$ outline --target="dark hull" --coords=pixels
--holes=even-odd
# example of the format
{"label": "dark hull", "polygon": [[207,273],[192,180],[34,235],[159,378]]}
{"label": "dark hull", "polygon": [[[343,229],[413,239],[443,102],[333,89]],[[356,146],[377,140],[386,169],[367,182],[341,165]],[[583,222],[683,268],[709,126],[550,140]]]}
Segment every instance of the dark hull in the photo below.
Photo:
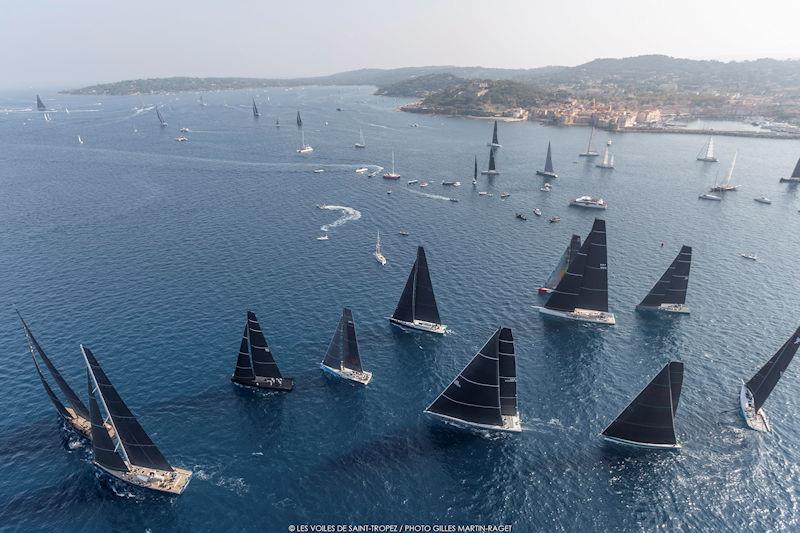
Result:
{"label": "dark hull", "polygon": [[556,173],[539,170],[537,170],[536,173],[538,175],[548,177],[556,178],[558,177]]}
{"label": "dark hull", "polygon": [[274,379],[257,378],[256,380],[240,379],[231,376],[231,381],[238,384],[259,389],[285,391],[291,391],[293,387],[293,378],[281,378],[280,380]]}

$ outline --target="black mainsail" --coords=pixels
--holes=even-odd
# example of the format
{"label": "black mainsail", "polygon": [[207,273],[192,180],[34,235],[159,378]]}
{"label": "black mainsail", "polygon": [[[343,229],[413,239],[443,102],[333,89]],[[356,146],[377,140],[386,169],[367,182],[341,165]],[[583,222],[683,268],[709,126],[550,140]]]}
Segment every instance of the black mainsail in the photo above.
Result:
{"label": "black mainsail", "polygon": [[595,219],[592,229],[573,260],[569,265],[566,272],[546,303],[544,307],[552,310],[571,312],[578,308],[590,310],[608,312],[608,284],[606,238],[606,228],[605,221],[601,219]]}
{"label": "black mainsail", "polygon": [[611,440],[648,447],[673,448],[678,447],[675,433],[674,420],[679,401],[682,386],[684,365],[680,362],[673,361],[664,366],[658,374],[601,434]]}
{"label": "black mainsail", "polygon": [[424,248],[419,246],[417,252],[417,256],[398,304],[391,318],[395,320],[410,324],[420,320],[439,325],[441,321],[435,298]]}
{"label": "black mainsail", "polygon": [[156,107],[156,111],[157,117],[160,123],[161,127],[165,127],[168,125],[163,118],[158,107]]}
{"label": "black mainsail", "polygon": [[490,150],[488,169],[488,172],[493,173],[497,172],[496,171],[496,166],[494,154],[494,150]]}
{"label": "black mainsail", "polygon": [[282,375],[272,354],[257,318],[254,312],[248,310],[246,323],[237,358],[236,367],[230,381],[244,385],[256,387],[283,390],[292,390],[293,380]]}
{"label": "black mainsail", "polygon": [[37,110],[42,111],[46,111],[47,109],[45,105],[38,94],[37,93],[36,98]]}
{"label": "black mainsail", "polygon": [[474,185],[477,181],[478,173],[478,168],[477,155],[475,155],[474,158],[474,166],[473,179],[473,183]]}
{"label": "black mainsail", "polygon": [[348,308],[343,308],[342,315],[336,329],[323,361],[323,365],[336,370],[344,368],[357,372],[362,372],[363,370],[360,357],[352,311]]}
{"label": "black mainsail", "polygon": [[260,117],[260,114],[258,109],[254,97],[252,100],[252,110],[254,118],[256,118]]}
{"label": "black mainsail", "polygon": [[121,456],[117,453],[117,449],[106,427],[96,398],[94,393],[95,387],[90,371],[87,368],[87,378],[90,409],[91,434],[93,458],[94,462],[105,469],[121,472],[127,472],[129,469]]}
{"label": "black mainsail", "polygon": [[[498,328],[492,336],[468,364],[441,394],[424,411],[453,422],[495,429],[519,431],[517,402],[515,356],[513,338],[510,328]],[[513,421],[503,417],[517,417]]]}
{"label": "black mainsail", "polygon": [[692,248],[688,246],[682,246],[678,254],[671,264],[658,281],[637,307],[638,308],[645,308],[658,307],[664,304],[681,305],[685,304],[692,256]]}
{"label": "black mainsail", "polygon": [[547,150],[546,159],[544,170],[547,173],[554,173],[552,161],[551,147],[551,143],[549,141]]}
{"label": "black mainsail", "polygon": [[769,396],[796,353],[800,344],[800,326],[794,333],[769,360],[745,385],[749,390],[752,395],[754,409],[757,413],[761,408]]}
{"label": "black mainsail", "polygon": [[299,110],[298,109],[296,119],[296,123],[298,127],[302,127],[303,126],[303,122],[301,118]]}
{"label": "black mainsail", "polygon": [[498,122],[495,120],[494,122],[492,139],[492,143],[493,147],[497,145],[499,145],[498,136]]}
{"label": "black mainsail", "polygon": [[[173,468],[152,441],[139,423],[137,419],[124,402],[88,347],[81,345],[81,350],[85,359],[89,376],[89,385],[92,398],[99,398],[108,414],[124,456],[131,465],[171,472]],[[95,421],[100,416],[98,411],[97,416],[92,412],[92,436],[102,432],[95,429]]]}

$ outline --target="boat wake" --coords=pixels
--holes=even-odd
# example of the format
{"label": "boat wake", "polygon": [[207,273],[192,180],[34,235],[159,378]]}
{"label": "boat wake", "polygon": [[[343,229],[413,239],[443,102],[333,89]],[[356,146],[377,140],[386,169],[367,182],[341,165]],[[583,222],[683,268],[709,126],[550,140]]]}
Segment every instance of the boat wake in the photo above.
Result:
{"label": "boat wake", "polygon": [[434,194],[427,193],[413,189],[400,189],[410,193],[420,195],[428,198],[445,201],[449,201],[451,198]]}
{"label": "boat wake", "polygon": [[324,204],[318,207],[322,209],[341,212],[342,216],[332,223],[323,225],[319,228],[324,232],[327,232],[348,222],[360,219],[362,215],[361,212],[350,207],[334,205],[324,205]]}

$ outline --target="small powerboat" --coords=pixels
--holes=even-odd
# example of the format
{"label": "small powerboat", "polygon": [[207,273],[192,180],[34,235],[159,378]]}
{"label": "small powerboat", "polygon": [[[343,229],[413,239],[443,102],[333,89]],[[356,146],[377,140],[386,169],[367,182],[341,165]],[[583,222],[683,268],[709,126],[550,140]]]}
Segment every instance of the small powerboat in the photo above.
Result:
{"label": "small powerboat", "polygon": [[550,224],[551,223],[556,223],[561,221],[560,217],[556,216],[554,216],[549,219]]}
{"label": "small powerboat", "polygon": [[355,172],[361,174],[367,173],[369,169],[366,167],[360,167],[356,169]]}
{"label": "small powerboat", "polygon": [[459,200],[455,198],[452,197],[448,199],[450,200],[448,201],[453,202],[458,202]]}
{"label": "small powerboat", "polygon": [[754,253],[745,253],[743,252],[738,254],[742,257],[749,260],[756,261],[758,260],[757,255]]}
{"label": "small powerboat", "polygon": [[407,185],[413,185],[419,183],[419,180],[415,179],[408,181]]}
{"label": "small powerboat", "polygon": [[540,209],[538,208],[534,208],[533,212],[537,217],[541,217],[542,215],[542,213]]}
{"label": "small powerboat", "polygon": [[520,213],[516,213],[516,218],[521,220],[526,221],[527,219],[527,218],[524,214]]}
{"label": "small powerboat", "polygon": [[503,199],[504,199],[510,196],[510,194],[505,192],[504,192],[500,194],[500,198]]}
{"label": "small powerboat", "polygon": [[764,196],[761,196],[753,199],[755,200],[753,201],[764,204],[768,204],[768,205],[772,203],[772,201],[768,198]]}
{"label": "small powerboat", "polygon": [[319,241],[324,241],[329,240],[329,236],[326,234],[319,236],[315,239]]}
{"label": "small powerboat", "polygon": [[701,199],[713,201],[722,201],[722,199],[720,196],[708,193],[703,193],[698,196],[699,199]]}
{"label": "small powerboat", "polygon": [[320,174],[325,172],[325,170],[323,169],[315,169],[312,171],[316,174]]}

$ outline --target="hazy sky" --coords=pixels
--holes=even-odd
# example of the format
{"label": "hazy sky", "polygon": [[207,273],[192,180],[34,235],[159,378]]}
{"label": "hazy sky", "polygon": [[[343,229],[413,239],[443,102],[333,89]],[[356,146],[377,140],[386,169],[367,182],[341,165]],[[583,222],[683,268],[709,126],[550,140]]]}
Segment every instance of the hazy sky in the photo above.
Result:
{"label": "hazy sky", "polygon": [[285,77],[325,74],[364,67],[389,67],[446,64],[515,67],[580,64],[597,57],[618,57],[654,53],[693,58],[740,59],[763,57],[800,58],[800,0],[668,0],[543,1],[539,0],[371,0],[218,1],[150,0],[0,0],[0,88],[56,88],[133,78],[181,75],[216,76]]}

